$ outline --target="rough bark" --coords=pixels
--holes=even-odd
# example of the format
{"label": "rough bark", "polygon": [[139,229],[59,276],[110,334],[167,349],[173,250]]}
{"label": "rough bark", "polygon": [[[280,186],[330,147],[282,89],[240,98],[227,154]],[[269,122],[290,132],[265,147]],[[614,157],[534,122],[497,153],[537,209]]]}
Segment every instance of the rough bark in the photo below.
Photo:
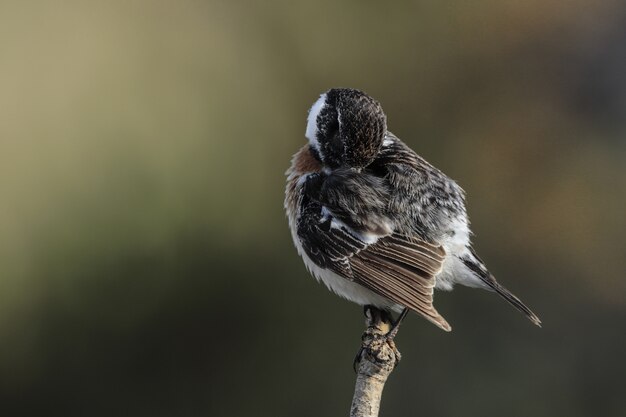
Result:
{"label": "rough bark", "polygon": [[391,318],[387,313],[368,306],[365,310],[367,328],[363,334],[361,348],[359,352],[360,361],[357,366],[357,377],[350,415],[352,417],[378,417],[383,388],[386,381],[400,359],[400,354],[392,340],[388,340],[386,336],[391,328]]}

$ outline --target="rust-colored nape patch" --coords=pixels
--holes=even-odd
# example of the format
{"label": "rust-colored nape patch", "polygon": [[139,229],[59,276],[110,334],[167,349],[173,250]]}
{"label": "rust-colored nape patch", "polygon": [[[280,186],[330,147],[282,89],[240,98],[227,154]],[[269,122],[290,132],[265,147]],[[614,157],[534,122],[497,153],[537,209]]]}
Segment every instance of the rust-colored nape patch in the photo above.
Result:
{"label": "rust-colored nape patch", "polygon": [[315,158],[310,150],[310,146],[307,144],[300,149],[294,156],[293,161],[293,170],[297,175],[301,175],[307,173],[316,173],[322,171],[322,166],[320,162]]}

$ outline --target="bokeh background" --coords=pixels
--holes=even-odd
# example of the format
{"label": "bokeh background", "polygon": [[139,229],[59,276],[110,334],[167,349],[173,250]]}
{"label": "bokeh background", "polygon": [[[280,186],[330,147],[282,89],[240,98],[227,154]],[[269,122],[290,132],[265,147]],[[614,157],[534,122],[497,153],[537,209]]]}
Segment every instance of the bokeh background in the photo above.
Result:
{"label": "bokeh background", "polygon": [[283,211],[284,173],[294,152],[303,144],[307,110],[321,92],[336,85],[362,88],[378,99],[386,110],[391,130],[466,188],[477,249],[498,278],[540,314],[545,328],[537,329],[495,295],[465,288],[436,295],[437,307],[455,329],[448,335],[413,314],[397,337],[404,359],[386,386],[381,415],[458,416],[626,416],[626,247],[624,243],[626,194],[626,4],[622,1],[344,1],[90,1],[36,2],[5,0],[0,5],[0,416],[347,416],[355,378],[351,366],[363,327],[362,309],[333,296],[308,276],[292,245]]}

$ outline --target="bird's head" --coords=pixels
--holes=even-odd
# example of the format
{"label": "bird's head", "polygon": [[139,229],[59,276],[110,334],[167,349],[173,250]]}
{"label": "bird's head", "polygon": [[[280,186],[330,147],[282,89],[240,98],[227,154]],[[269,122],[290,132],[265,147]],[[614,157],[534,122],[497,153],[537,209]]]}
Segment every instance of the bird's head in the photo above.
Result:
{"label": "bird's head", "polygon": [[379,103],[364,92],[355,89],[333,88],[322,94],[309,111],[307,126],[305,134],[311,146],[318,154],[323,164],[332,169],[340,167],[363,168],[370,164],[378,154],[382,146],[386,130],[386,117]]}

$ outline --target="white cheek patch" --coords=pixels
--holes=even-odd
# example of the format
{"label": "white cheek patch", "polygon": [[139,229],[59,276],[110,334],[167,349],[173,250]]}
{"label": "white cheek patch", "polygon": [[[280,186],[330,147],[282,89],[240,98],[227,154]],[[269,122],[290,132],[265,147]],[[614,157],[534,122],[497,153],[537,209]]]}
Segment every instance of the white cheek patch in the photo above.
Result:
{"label": "white cheek patch", "polygon": [[306,130],[305,135],[309,141],[310,145],[319,151],[319,144],[317,138],[317,134],[318,130],[317,125],[317,118],[324,106],[326,101],[326,95],[324,92],[320,97],[313,105],[309,111]]}

